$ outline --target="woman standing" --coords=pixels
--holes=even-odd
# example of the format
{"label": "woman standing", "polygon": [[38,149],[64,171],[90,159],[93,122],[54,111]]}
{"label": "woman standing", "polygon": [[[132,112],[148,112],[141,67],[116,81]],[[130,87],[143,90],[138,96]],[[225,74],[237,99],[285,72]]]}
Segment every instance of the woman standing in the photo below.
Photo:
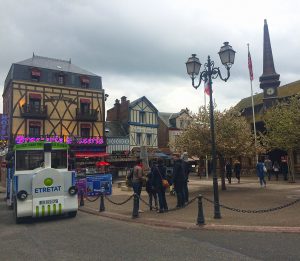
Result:
{"label": "woman standing", "polygon": [[166,188],[164,186],[163,188],[162,181],[164,179],[166,179],[166,168],[163,164],[163,161],[160,157],[157,161],[157,165],[152,166],[151,170],[152,174],[152,180],[151,185],[152,183],[153,188],[157,193],[159,201],[159,208],[158,212],[161,213],[165,212],[163,211],[168,211],[168,208],[166,200],[165,193]]}

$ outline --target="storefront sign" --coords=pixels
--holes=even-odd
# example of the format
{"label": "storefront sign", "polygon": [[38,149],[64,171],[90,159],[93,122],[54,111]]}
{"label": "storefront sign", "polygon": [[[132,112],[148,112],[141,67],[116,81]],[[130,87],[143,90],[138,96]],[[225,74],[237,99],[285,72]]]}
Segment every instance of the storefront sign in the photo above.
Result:
{"label": "storefront sign", "polygon": [[54,142],[58,143],[75,144],[104,144],[104,140],[103,137],[94,137],[86,138],[76,137],[66,136],[62,137],[58,136],[52,137],[43,137],[39,138],[33,137],[26,137],[22,135],[18,135],[15,140],[16,144],[30,143],[39,142]]}
{"label": "storefront sign", "polygon": [[97,196],[102,193],[105,195],[111,195],[112,193],[112,174],[97,174],[95,175],[91,175],[86,177],[87,191],[87,196]]}

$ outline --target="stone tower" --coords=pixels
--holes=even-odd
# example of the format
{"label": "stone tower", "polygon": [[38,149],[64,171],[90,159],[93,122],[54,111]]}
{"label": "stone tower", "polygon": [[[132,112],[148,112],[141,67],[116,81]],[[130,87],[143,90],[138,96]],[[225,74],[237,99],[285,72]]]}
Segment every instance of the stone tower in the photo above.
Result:
{"label": "stone tower", "polygon": [[263,53],[263,73],[261,77],[259,79],[260,83],[260,87],[263,91],[263,100],[265,109],[269,108],[276,101],[278,96],[278,92],[277,88],[279,87],[280,83],[279,79],[280,75],[276,73],[274,65],[273,57],[270,39],[268,27],[266,18],[264,21],[264,30]]}

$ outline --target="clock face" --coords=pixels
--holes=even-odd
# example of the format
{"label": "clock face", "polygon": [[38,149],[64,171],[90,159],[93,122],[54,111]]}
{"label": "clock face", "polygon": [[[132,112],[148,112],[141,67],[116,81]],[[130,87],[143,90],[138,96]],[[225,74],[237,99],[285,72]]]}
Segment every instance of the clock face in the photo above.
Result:
{"label": "clock face", "polygon": [[275,90],[272,88],[268,88],[266,91],[267,94],[270,95],[274,94]]}

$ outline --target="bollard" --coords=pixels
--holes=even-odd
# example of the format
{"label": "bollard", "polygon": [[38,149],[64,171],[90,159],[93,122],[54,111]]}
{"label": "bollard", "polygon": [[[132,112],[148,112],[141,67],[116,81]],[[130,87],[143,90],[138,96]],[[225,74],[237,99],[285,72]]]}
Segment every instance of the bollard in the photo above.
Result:
{"label": "bollard", "polygon": [[138,206],[138,201],[139,199],[137,194],[134,194],[133,201],[133,207],[132,218],[137,218],[139,214],[138,213],[138,209],[139,211]]}
{"label": "bollard", "polygon": [[100,195],[100,205],[99,212],[101,212],[105,211],[104,199],[103,194],[102,192]]}
{"label": "bollard", "polygon": [[84,206],[84,200],[83,196],[84,194],[82,189],[80,192],[80,206]]}
{"label": "bollard", "polygon": [[198,210],[197,225],[204,225],[205,223],[204,215],[203,211],[202,196],[203,195],[199,194],[198,199]]}

